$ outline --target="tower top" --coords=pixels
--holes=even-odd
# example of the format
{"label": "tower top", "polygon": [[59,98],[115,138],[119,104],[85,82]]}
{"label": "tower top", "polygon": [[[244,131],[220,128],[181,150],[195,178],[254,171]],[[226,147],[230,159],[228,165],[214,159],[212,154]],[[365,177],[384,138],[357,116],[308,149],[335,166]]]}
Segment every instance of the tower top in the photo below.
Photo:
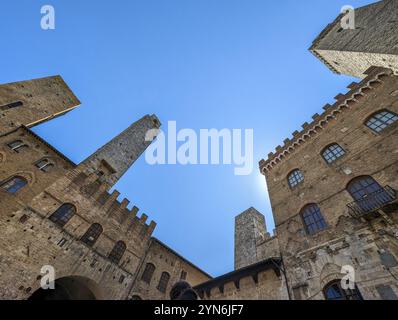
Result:
{"label": "tower top", "polygon": [[266,228],[265,217],[258,211],[255,208],[251,207],[237,216],[235,219],[235,270],[245,267],[258,262],[257,253],[257,242],[265,238],[266,232]]}
{"label": "tower top", "polygon": [[344,15],[340,14],[332,23],[328,25],[314,41],[310,49],[313,54],[326,65],[329,69],[338,74],[343,74],[361,78],[367,77],[364,72],[373,66],[382,67],[392,69],[396,74],[398,71],[398,35],[396,23],[396,18],[398,14],[398,1],[394,0],[384,0],[372,4],[355,9],[353,23],[355,29],[346,29],[341,23]]}
{"label": "tower top", "polygon": [[99,177],[101,181],[107,183],[109,188],[113,186],[129,168],[135,162],[151,143],[151,141],[145,141],[145,137],[148,131],[154,129],[159,129],[161,124],[158,118],[154,115],[147,115],[134,123],[121,133],[99,149],[80,164],[79,167],[88,175],[95,174]]}
{"label": "tower top", "polygon": [[36,125],[62,115],[75,108],[80,105],[80,102],[60,76],[49,77],[0,85],[0,135],[8,132],[22,125],[30,128]]}

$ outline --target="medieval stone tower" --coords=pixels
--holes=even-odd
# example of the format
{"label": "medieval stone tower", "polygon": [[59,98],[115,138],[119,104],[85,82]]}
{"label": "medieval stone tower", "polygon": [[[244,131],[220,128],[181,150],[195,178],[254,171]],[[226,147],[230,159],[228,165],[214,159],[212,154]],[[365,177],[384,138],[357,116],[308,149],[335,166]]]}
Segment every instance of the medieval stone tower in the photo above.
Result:
{"label": "medieval stone tower", "polygon": [[[79,164],[74,163],[32,131],[30,127],[64,114],[78,106],[80,102],[60,77],[52,77],[1,85],[0,91],[0,299],[126,299],[165,298],[173,283],[182,277],[195,284],[208,280],[209,276],[160,242],[151,237],[156,225],[154,221],[147,223],[148,216],[143,213],[138,217],[138,207],[128,208],[129,199],[118,200],[120,193],[116,190],[109,194],[110,189],[140,156],[152,141],[145,141],[149,130],[155,137],[161,124],[155,115],[146,115]],[[51,266],[54,271],[55,290],[42,290],[43,266]]]}
{"label": "medieval stone tower", "polygon": [[341,22],[343,15],[341,15],[322,32],[314,41],[310,49],[310,51],[331,69],[334,73],[349,75],[360,78],[366,77],[365,72],[372,66],[378,66],[391,69],[398,74],[398,31],[397,23],[398,1],[394,0],[385,0],[370,5],[355,9],[355,29],[343,29]]}
{"label": "medieval stone tower", "polygon": [[[334,72],[359,77],[361,81],[350,83],[347,92],[336,95],[334,104],[326,104],[321,112],[314,115],[264,159],[260,161],[260,171],[266,178],[276,229],[275,235],[271,237],[266,233],[264,219],[260,213],[252,208],[239,215],[235,221],[235,270],[196,287],[206,299],[244,299],[347,300],[398,299],[397,273],[398,269],[398,144],[398,34],[397,30],[398,0],[385,0],[355,10],[355,30],[346,30],[341,27],[341,15],[325,29],[314,42],[310,50]],[[341,280],[345,274],[343,268],[352,268],[355,278],[350,289],[344,289]]]}
{"label": "medieval stone tower", "polygon": [[239,269],[258,262],[257,251],[257,243],[265,238],[266,228],[265,217],[254,208],[250,208],[235,218],[235,269]]}
{"label": "medieval stone tower", "polygon": [[160,127],[160,123],[156,116],[152,115],[153,116],[146,116],[134,123],[128,128],[85,160],[80,166],[83,171],[88,175],[94,172],[100,176],[101,181],[106,183],[111,188],[127,170],[139,157],[150,144],[152,141],[145,141],[145,138],[148,131],[153,129],[155,130]]}

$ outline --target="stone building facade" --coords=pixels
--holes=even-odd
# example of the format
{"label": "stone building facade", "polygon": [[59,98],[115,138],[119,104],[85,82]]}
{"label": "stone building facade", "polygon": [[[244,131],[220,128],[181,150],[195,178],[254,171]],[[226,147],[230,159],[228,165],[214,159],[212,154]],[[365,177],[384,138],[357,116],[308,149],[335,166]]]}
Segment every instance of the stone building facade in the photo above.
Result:
{"label": "stone building facade", "polygon": [[[260,161],[260,171],[266,178],[276,229],[272,238],[267,232],[263,216],[256,210],[251,208],[237,216],[235,222],[235,271],[209,281],[196,287],[204,299],[279,299],[312,300],[335,299],[398,300],[398,121],[398,60],[396,23],[395,18],[398,12],[398,1],[388,0],[355,9],[357,30],[341,30],[341,16],[328,26],[314,42],[310,50],[334,72],[358,77],[362,81],[349,85],[347,93],[336,95],[336,103],[325,105],[322,113],[313,115],[310,123],[306,123],[264,160]],[[350,280],[352,286],[346,290],[342,284],[342,278]],[[260,276],[265,270],[276,275],[273,279]]]}
{"label": "stone building facade", "polygon": [[[266,178],[276,229],[272,236],[267,231],[264,217],[252,207],[235,218],[235,271],[213,278],[152,236],[156,223],[147,223],[148,215],[138,213],[138,207],[128,208],[128,199],[119,201],[119,191],[108,192],[150,144],[144,139],[148,130],[156,130],[161,126],[156,116],[144,116],[80,164],[76,164],[34,133],[30,128],[76,108],[80,102],[59,76],[0,85],[0,247],[0,299],[167,299],[171,286],[180,279],[190,281],[202,299],[212,300],[225,299],[314,299],[398,299],[398,85],[397,34],[394,29],[398,8],[396,0],[385,0],[356,10],[357,30],[341,30],[339,17],[319,35],[310,50],[333,71],[358,77],[361,81],[349,85],[347,93],[336,95],[336,103],[325,105],[321,114],[316,114],[264,160],[260,161],[260,171]],[[56,291],[41,290],[42,266],[53,266],[56,273]],[[352,286],[348,289],[342,287],[342,278],[349,279]]]}
{"label": "stone building facade", "polygon": [[398,298],[397,280],[398,264],[397,194],[398,152],[397,138],[398,132],[398,78],[389,69],[373,68],[367,71],[367,77],[357,84],[352,84],[348,93],[338,96],[335,105],[326,105],[324,113],[314,115],[311,123],[304,124],[301,132],[297,132],[265,160],[260,163],[261,172],[266,176],[281,254],[288,276],[288,286],[295,299],[322,299],[328,296],[331,286],[339,286],[339,280],[343,277],[342,268],[348,266],[354,268],[357,290],[363,299]]}
{"label": "stone building facade", "polygon": [[172,285],[181,280],[186,281],[193,285],[197,285],[205,282],[213,278],[203,271],[199,269],[172,249],[167,246],[156,238],[152,238],[150,242],[141,267],[131,291],[131,296],[135,299],[165,300],[169,299],[169,292]]}
{"label": "stone building facade", "polygon": [[[144,116],[81,163],[77,165],[29,129],[33,126],[63,114],[77,107],[80,103],[60,76],[46,78],[9,84],[0,86],[1,129],[0,134],[0,267],[0,299],[128,299],[138,296],[142,298],[165,298],[178,274],[182,274],[196,284],[208,280],[209,276],[182,257],[176,254],[151,236],[156,225],[152,220],[149,224],[147,214],[138,215],[138,207],[128,208],[129,200],[118,201],[119,191],[108,192],[151,143],[144,138],[150,129],[154,134],[161,124],[155,116]],[[161,280],[165,290],[153,287],[140,293],[141,272],[149,256],[154,258],[155,252],[163,251],[166,260],[175,265],[171,269],[161,259],[153,262],[159,270],[165,274],[170,271],[171,278]],[[43,266],[50,266],[54,269],[56,290],[41,290]]]}
{"label": "stone building facade", "polygon": [[269,258],[280,257],[278,240],[276,236],[271,236],[266,227],[265,218],[262,214],[252,207],[242,213],[235,218],[235,270],[243,268]]}

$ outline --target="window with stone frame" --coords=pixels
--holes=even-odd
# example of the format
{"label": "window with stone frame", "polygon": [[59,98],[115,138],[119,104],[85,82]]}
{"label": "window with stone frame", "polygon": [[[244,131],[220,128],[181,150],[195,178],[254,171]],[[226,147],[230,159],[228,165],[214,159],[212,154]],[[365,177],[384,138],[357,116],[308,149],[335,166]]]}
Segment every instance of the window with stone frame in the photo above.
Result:
{"label": "window with stone frame", "polygon": [[304,177],[302,173],[299,169],[295,169],[289,174],[287,179],[289,184],[290,188],[294,188],[295,187],[304,181]]}
{"label": "window with stone frame", "polygon": [[344,290],[341,285],[341,280],[335,280],[327,284],[323,290],[324,295],[326,300],[363,300],[362,296],[356,285],[354,289],[350,289]]}
{"label": "window with stone frame", "polygon": [[306,206],[301,210],[301,216],[304,223],[307,234],[311,235],[321,231],[327,228],[327,225],[324,219],[320,209],[318,205],[316,204],[310,204]]}
{"label": "window with stone frame", "polygon": [[73,217],[76,212],[76,207],[71,204],[67,203],[62,205],[48,218],[52,221],[58,225],[62,227],[67,224],[72,217]]}
{"label": "window with stone frame", "polygon": [[93,246],[96,242],[103,231],[103,229],[101,225],[97,223],[93,223],[86,232],[81,238],[81,241],[88,245],[89,246]]}
{"label": "window with stone frame", "polygon": [[0,184],[0,188],[1,188],[7,192],[13,194],[17,192],[28,184],[27,180],[24,178],[19,176],[15,176],[11,178]]}
{"label": "window with stone frame", "polygon": [[7,144],[10,149],[18,153],[28,148],[29,148],[29,146],[21,140],[16,140]]}
{"label": "window with stone frame", "polygon": [[55,168],[54,162],[53,164],[48,158],[45,158],[35,163],[35,166],[40,170],[47,173],[48,172]]}
{"label": "window with stone frame", "polygon": [[155,267],[152,263],[147,263],[141,278],[142,281],[148,284],[150,284],[151,281],[156,268]]}
{"label": "window with stone frame", "polygon": [[118,264],[123,256],[126,250],[126,244],[122,241],[118,241],[114,246],[108,257],[113,263]]}
{"label": "window with stone frame", "polygon": [[180,279],[182,280],[186,280],[187,276],[187,272],[183,270],[181,272]]}
{"label": "window with stone frame", "polygon": [[382,132],[385,129],[394,123],[398,120],[398,115],[388,110],[383,110],[373,114],[366,122],[366,126],[368,127],[375,132],[378,133]]}
{"label": "window with stone frame", "polygon": [[345,151],[339,144],[335,143],[334,143],[325,148],[322,153],[322,156],[327,163],[330,164],[336,161],[345,155]]}
{"label": "window with stone frame", "polygon": [[165,293],[167,289],[168,284],[170,279],[170,276],[167,272],[163,272],[159,281],[157,288],[160,292]]}
{"label": "window with stone frame", "polygon": [[8,104],[2,105],[0,107],[0,111],[5,111],[11,109],[12,109],[23,106],[23,102],[19,101],[16,101]]}

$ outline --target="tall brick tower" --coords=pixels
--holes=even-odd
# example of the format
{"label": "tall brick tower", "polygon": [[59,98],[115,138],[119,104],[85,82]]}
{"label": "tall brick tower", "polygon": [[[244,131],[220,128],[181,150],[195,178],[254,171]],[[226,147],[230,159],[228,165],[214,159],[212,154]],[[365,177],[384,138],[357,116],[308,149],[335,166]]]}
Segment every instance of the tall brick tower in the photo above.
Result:
{"label": "tall brick tower", "polygon": [[251,207],[239,215],[235,219],[235,270],[245,267],[258,262],[257,253],[257,243],[265,238],[266,234],[266,228],[265,217],[259,212],[255,208]]}
{"label": "tall brick tower", "polygon": [[154,115],[147,115],[135,122],[129,127],[109,142],[99,149],[80,164],[78,170],[82,171],[87,175],[95,175],[110,188],[115,184],[128,169],[135,162],[151,143],[151,141],[145,141],[145,137],[148,131],[152,129],[159,129],[161,124],[157,117]]}
{"label": "tall brick tower", "polygon": [[327,26],[314,41],[310,49],[310,51],[330,69],[335,73],[349,75],[360,78],[366,78],[365,71],[374,65],[391,69],[398,75],[398,29],[397,25],[398,1],[394,0],[385,0],[355,9],[355,29],[343,29],[341,22],[343,15],[339,15],[335,21]]}
{"label": "tall brick tower", "polygon": [[0,135],[17,128],[22,125],[29,127],[36,125],[49,120],[53,118],[64,114],[80,105],[80,102],[60,76],[54,76],[43,78],[0,85]]}

